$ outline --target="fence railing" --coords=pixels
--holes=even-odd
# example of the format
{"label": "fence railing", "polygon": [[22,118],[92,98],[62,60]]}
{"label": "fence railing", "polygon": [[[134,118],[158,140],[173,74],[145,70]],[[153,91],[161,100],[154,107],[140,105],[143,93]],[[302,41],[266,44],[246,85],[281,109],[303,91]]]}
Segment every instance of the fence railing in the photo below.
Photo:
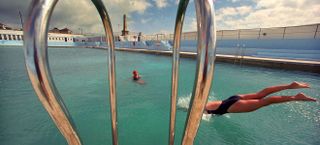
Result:
{"label": "fence railing", "polygon": [[[319,24],[320,26],[319,22],[318,24],[296,26],[280,27],[262,28],[247,29],[229,30],[218,30],[217,33],[217,40],[241,39],[320,39],[320,31]],[[173,40],[173,34],[158,34],[154,35],[144,35],[141,40]],[[195,32],[186,32],[181,34],[181,40],[197,40],[197,33]]]}

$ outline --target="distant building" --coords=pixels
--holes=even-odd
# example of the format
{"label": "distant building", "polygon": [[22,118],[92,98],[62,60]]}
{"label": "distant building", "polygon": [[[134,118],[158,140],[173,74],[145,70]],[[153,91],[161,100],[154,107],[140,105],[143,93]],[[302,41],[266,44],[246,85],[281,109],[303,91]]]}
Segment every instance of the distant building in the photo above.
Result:
{"label": "distant building", "polygon": [[51,33],[55,33],[68,34],[72,34],[72,31],[71,30],[67,28],[61,29],[61,30],[55,27],[56,28],[54,28],[48,31]]}
{"label": "distant building", "polygon": [[70,29],[66,28],[63,29],[62,30],[61,28],[60,33],[65,34],[72,34],[72,31]]}
{"label": "distant building", "polygon": [[54,28],[50,30],[49,29],[49,33],[60,33],[60,30],[59,29],[55,27],[56,28]]}
{"label": "distant building", "polygon": [[4,24],[0,23],[0,30],[12,30],[12,28],[7,26]]}
{"label": "distant building", "polygon": [[0,24],[0,29],[5,29],[5,25],[1,23]]}

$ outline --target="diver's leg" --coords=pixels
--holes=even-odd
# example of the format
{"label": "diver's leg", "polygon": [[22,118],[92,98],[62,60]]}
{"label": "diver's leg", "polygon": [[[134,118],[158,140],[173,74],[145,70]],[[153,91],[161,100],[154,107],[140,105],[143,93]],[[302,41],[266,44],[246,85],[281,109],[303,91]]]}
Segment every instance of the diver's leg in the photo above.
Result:
{"label": "diver's leg", "polygon": [[228,112],[233,113],[249,112],[254,111],[262,107],[267,106],[272,104],[281,103],[292,101],[316,101],[316,99],[311,97],[309,97],[302,93],[300,93],[294,96],[272,96],[267,98],[261,99],[244,100],[240,100],[235,103],[229,107]]}
{"label": "diver's leg", "polygon": [[249,100],[247,99],[261,99],[265,97],[270,94],[284,90],[289,89],[307,88],[309,88],[309,84],[301,82],[295,82],[295,81],[290,84],[279,85],[275,86],[268,87],[256,93],[248,94],[244,94],[238,95],[242,98],[241,99]]}

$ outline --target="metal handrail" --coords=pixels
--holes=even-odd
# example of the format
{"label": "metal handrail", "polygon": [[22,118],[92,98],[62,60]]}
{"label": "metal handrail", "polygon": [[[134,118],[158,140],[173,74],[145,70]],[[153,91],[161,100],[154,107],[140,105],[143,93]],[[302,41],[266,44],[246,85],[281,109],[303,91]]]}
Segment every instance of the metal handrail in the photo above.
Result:
{"label": "metal handrail", "polygon": [[25,46],[25,58],[27,71],[33,87],[41,102],[53,120],[60,131],[67,140],[68,144],[81,145],[81,142],[76,131],[74,124],[70,115],[65,105],[56,88],[52,79],[50,69],[48,64],[47,49],[47,39],[48,21],[50,17],[57,0],[34,0],[31,4],[31,8],[29,12],[28,18],[24,26]]}
{"label": "metal handrail", "polygon": [[185,14],[189,1],[190,0],[180,0],[177,13],[175,25],[174,34],[173,47],[172,66],[172,76],[171,93],[171,97],[170,116],[169,135],[169,145],[173,145],[174,143],[175,128],[176,110],[177,97],[178,85],[179,69],[179,65],[180,53],[179,55],[180,50],[180,46],[181,36],[184,19]]}
{"label": "metal handrail", "polygon": [[[48,23],[54,8],[58,0],[33,0],[30,7],[27,20],[24,26],[24,33],[25,39],[24,44],[26,48],[25,51],[25,62],[30,81],[40,101],[68,143],[70,145],[80,145],[82,144],[70,115],[53,81],[48,61],[48,44],[47,40],[48,34]],[[100,15],[105,29],[109,44],[108,54],[109,62],[109,77],[110,97],[110,101],[112,124],[113,144],[118,145],[117,132],[117,126],[115,86],[115,67],[114,62],[115,58],[114,53],[114,44],[111,23],[107,12],[101,0],[92,0]]]}
{"label": "metal handrail", "polygon": [[[27,71],[33,87],[39,99],[62,134],[70,145],[81,145],[81,141],[77,133],[75,126],[69,113],[53,81],[48,61],[47,43],[48,29],[48,23],[54,8],[58,0],[33,0],[29,12],[28,18],[24,26],[25,39],[24,43],[25,47],[25,58]],[[185,128],[184,136],[182,142],[183,145],[187,145],[192,144],[197,131],[202,113],[210,91],[214,68],[216,37],[214,18],[214,13],[213,2],[210,0],[204,0],[202,1],[195,1],[197,15],[198,35],[198,54],[196,79]],[[111,22],[107,12],[101,0],[92,0],[100,15],[105,29],[106,38],[109,45],[108,54],[108,71],[110,103],[113,145],[118,145],[117,120],[116,91],[115,76],[115,57],[114,40]],[[176,104],[179,63],[179,52],[182,28],[183,24],[184,16],[189,0],[182,0],[180,2],[176,20],[174,42],[172,72],[172,82],[171,103],[169,145],[173,145],[174,141],[174,132],[176,112]]]}
{"label": "metal handrail", "polygon": [[107,41],[109,45],[108,54],[108,69],[109,89],[110,109],[111,114],[111,118],[113,145],[118,145],[118,141],[117,122],[117,110],[116,91],[116,83],[115,78],[116,80],[115,71],[115,48],[113,32],[112,25],[107,11],[101,0],[92,0],[92,1],[96,7],[99,13],[104,26]]}
{"label": "metal handrail", "polygon": [[211,87],[213,77],[214,69],[214,65],[216,49],[216,32],[214,14],[214,0],[195,0],[194,3],[195,3],[197,19],[198,39],[198,47],[197,66],[196,77],[192,96],[187,117],[184,133],[184,136],[182,141],[182,145],[192,145],[198,129],[208,97]]}

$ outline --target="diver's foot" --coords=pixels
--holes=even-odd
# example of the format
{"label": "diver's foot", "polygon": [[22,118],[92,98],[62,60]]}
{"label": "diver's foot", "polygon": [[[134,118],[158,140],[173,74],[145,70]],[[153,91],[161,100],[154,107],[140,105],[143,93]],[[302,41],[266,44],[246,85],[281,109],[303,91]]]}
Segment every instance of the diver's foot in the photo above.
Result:
{"label": "diver's foot", "polygon": [[307,88],[310,88],[310,85],[307,83],[301,82],[297,82],[296,81],[292,82],[289,86],[290,89]]}
{"label": "diver's foot", "polygon": [[315,98],[313,98],[306,95],[302,93],[298,93],[298,94],[294,96],[295,99],[301,101],[311,101],[315,102],[318,100]]}

